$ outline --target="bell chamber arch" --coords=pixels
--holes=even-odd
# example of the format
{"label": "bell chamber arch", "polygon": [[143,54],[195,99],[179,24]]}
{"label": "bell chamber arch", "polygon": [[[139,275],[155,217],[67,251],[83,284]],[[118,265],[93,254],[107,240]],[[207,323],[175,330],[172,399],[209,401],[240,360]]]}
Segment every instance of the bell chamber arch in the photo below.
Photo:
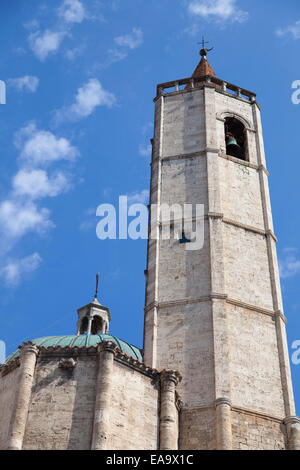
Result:
{"label": "bell chamber arch", "polygon": [[249,161],[248,154],[248,149],[246,128],[244,124],[237,118],[233,116],[225,117],[225,134],[226,154],[245,161]]}

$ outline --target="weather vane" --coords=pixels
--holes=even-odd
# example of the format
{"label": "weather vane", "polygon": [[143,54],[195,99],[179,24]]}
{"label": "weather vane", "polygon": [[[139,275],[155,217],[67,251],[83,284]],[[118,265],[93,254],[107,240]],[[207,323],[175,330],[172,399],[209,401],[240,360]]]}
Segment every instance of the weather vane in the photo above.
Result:
{"label": "weather vane", "polygon": [[98,295],[98,291],[99,279],[99,275],[97,272],[96,277],[96,286],[95,297],[94,295],[95,299],[96,299]]}
{"label": "weather vane", "polygon": [[204,36],[202,36],[202,42],[201,42],[197,44],[202,44],[202,48],[200,52],[200,54],[202,57],[208,55],[206,54],[214,49],[213,47],[209,49],[205,48],[205,44],[207,44],[210,42],[204,40]]}

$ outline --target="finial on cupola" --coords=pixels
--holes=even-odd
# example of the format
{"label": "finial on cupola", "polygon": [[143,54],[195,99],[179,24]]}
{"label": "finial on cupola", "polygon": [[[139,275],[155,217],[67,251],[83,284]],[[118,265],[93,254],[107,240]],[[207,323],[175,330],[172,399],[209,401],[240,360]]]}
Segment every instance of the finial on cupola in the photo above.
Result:
{"label": "finial on cupola", "polygon": [[98,294],[99,278],[99,273],[97,273],[96,276],[96,288],[95,292],[94,299],[97,299],[98,298]]}

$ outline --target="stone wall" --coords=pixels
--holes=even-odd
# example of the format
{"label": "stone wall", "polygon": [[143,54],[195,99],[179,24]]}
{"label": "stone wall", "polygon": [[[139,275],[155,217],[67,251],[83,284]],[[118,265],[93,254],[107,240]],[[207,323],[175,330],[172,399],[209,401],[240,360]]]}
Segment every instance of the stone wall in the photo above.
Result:
{"label": "stone wall", "polygon": [[143,450],[147,449],[154,450],[159,448],[159,408],[160,404],[159,397],[159,383],[135,370],[125,366],[115,360],[114,366],[113,381],[113,392],[111,397],[110,434],[108,448],[112,450],[131,450],[129,449]]}
{"label": "stone wall", "polygon": [[286,434],[286,430],[284,425],[280,421],[257,415],[247,413],[240,411],[232,411],[233,448],[233,450],[283,450],[287,449]]}
{"label": "stone wall", "polygon": [[0,451],[7,448],[10,425],[14,410],[14,404],[16,391],[18,384],[20,367],[16,367],[7,374],[3,376],[0,375]]}
{"label": "stone wall", "polygon": [[228,305],[228,316],[230,320],[231,375],[232,379],[232,403],[236,406],[259,412],[265,413],[282,420],[285,416],[284,402],[282,388],[275,322],[272,316],[267,315],[240,307]]}
{"label": "stone wall", "polygon": [[178,391],[185,405],[193,407],[210,404],[214,396],[214,362],[213,339],[211,312],[210,302],[205,301],[193,304],[168,306],[160,309],[158,317],[158,327],[157,346],[159,353],[159,367],[162,369],[174,369],[179,371],[182,376],[182,381],[178,386]]}
{"label": "stone wall", "polygon": [[200,409],[202,408],[192,408],[188,409],[184,408],[181,410],[180,421],[180,435],[179,446],[180,450],[216,450],[216,416],[214,408]]}
{"label": "stone wall", "polygon": [[[24,450],[91,450],[95,408],[96,386],[98,366],[96,353],[84,355],[74,356],[77,365],[72,369],[64,369],[59,365],[63,355],[59,353],[45,353],[39,358],[36,366],[29,410],[23,446]],[[109,432],[107,448],[112,450],[149,449],[158,449],[159,443],[160,382],[115,359],[112,377],[113,386],[109,406]]]}
{"label": "stone wall", "polygon": [[219,157],[218,162],[220,178],[221,207],[224,218],[232,220],[257,229],[264,230],[264,222],[259,173],[258,170],[244,165],[243,162],[239,163]]}
{"label": "stone wall", "polygon": [[271,281],[269,269],[268,250],[266,240],[264,236],[246,230],[235,226],[224,224],[223,230],[224,236],[225,286],[226,284],[226,293],[230,298],[265,309],[273,310],[273,302]]}
{"label": "stone wall", "polygon": [[62,356],[58,355],[53,357],[39,358],[36,366],[32,394],[27,423],[23,448],[27,449],[72,450],[86,450],[91,448],[92,431],[93,425],[97,364],[95,356],[86,357],[80,356],[74,369],[66,370],[58,366]]}
{"label": "stone wall", "polygon": [[203,91],[199,89],[199,92],[195,93],[180,94],[168,97],[164,100],[163,115],[163,132],[162,151],[163,157],[186,154],[196,152],[204,149],[205,143],[205,134],[203,106]]}

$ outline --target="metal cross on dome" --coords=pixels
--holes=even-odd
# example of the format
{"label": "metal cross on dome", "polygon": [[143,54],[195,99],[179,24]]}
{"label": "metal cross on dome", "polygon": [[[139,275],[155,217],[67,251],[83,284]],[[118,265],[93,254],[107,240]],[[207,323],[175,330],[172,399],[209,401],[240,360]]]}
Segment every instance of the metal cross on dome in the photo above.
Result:
{"label": "metal cross on dome", "polygon": [[214,49],[213,47],[209,49],[205,48],[205,44],[207,44],[211,41],[205,41],[204,36],[202,36],[202,42],[201,42],[197,44],[202,44],[202,48],[200,52],[201,57],[202,56],[206,56],[208,52],[212,51]]}

